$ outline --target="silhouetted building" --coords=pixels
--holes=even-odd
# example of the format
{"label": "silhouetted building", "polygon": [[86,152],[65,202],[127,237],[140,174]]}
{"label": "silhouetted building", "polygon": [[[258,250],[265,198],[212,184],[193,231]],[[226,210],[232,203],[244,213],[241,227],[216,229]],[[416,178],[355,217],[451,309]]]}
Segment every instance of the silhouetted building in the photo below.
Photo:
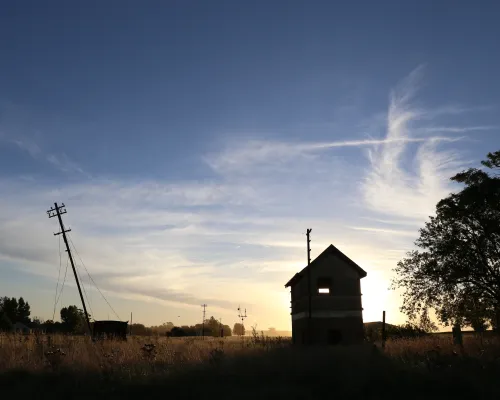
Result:
{"label": "silhouetted building", "polygon": [[100,321],[93,321],[93,336],[96,338],[100,338],[104,337],[109,338],[115,338],[126,339],[128,331],[128,322],[117,321],[109,320],[104,320]]}
{"label": "silhouetted building", "polygon": [[[292,339],[294,344],[355,344],[363,341],[363,324],[360,279],[368,275],[365,271],[334,246],[330,245],[320,255],[301,271],[295,274],[285,286],[291,288]],[[311,315],[309,319],[309,294],[310,300]],[[310,275],[310,284],[308,289],[309,276],[308,267]]]}

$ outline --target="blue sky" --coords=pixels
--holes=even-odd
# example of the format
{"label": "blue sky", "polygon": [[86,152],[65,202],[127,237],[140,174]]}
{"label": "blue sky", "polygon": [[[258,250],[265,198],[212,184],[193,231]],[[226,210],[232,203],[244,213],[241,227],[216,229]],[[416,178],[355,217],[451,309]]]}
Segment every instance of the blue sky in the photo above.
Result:
{"label": "blue sky", "polygon": [[[312,228],[312,255],[316,256],[332,242],[369,273],[363,281],[364,320],[378,320],[384,308],[390,321],[403,322],[398,294],[387,290],[395,263],[411,248],[421,227],[439,199],[456,189],[448,179],[454,172],[475,164],[500,146],[498,22],[500,7],[496,2],[409,1],[349,2],[308,1],[109,1],[104,2],[22,1],[2,6],[0,25],[0,295],[23,296],[31,302],[33,314],[51,319],[60,261],[56,222],[44,214],[54,201],[66,203],[72,239],[86,266],[123,320],[133,311],[134,320],[153,325],[166,321],[194,323],[201,318],[201,303],[209,304],[207,312],[232,324],[236,321],[238,303],[247,307],[251,326],[290,328],[288,291],[282,285],[305,264],[305,228]],[[96,318],[113,315],[98,293],[89,285],[80,266]],[[79,304],[73,277],[69,274],[59,305]],[[62,276],[67,263],[62,253]]]}

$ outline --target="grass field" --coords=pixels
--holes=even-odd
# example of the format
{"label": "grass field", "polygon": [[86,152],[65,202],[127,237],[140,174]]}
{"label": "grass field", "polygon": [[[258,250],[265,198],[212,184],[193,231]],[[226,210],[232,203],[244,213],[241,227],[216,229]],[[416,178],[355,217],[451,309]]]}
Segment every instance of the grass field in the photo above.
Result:
{"label": "grass field", "polygon": [[342,398],[385,398],[389,397],[418,398],[440,398],[453,396],[460,398],[495,398],[500,392],[500,343],[497,338],[480,339],[473,336],[464,337],[464,349],[454,347],[450,336],[438,335],[418,339],[389,341],[384,350],[372,344],[350,347],[297,348],[290,345],[289,339],[236,338],[216,339],[131,337],[127,342],[107,341],[93,343],[85,337],[67,336],[1,336],[0,341],[0,393],[18,398],[136,398],[148,396],[173,396],[178,399],[199,397],[223,399],[291,398],[302,399],[331,397]]}

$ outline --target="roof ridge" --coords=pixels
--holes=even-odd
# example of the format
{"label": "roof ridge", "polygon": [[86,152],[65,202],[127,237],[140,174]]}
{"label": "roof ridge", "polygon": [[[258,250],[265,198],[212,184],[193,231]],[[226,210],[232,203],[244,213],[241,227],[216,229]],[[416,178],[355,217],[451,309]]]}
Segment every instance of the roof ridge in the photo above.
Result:
{"label": "roof ridge", "polygon": [[299,272],[294,275],[285,285],[285,287],[289,287],[297,280],[301,279],[307,269],[312,267],[316,262],[318,260],[328,254],[332,252],[339,257],[349,265],[357,271],[361,278],[366,277],[367,273],[357,264],[347,256],[340,250],[332,244],[331,244],[325,248],[315,259],[310,262],[310,264],[305,267]]}

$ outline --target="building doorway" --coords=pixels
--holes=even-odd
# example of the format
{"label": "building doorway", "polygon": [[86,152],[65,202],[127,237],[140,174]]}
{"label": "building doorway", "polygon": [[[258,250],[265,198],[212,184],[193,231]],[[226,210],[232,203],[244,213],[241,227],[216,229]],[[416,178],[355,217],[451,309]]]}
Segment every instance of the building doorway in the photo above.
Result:
{"label": "building doorway", "polygon": [[336,345],[340,344],[342,340],[342,336],[341,331],[337,330],[329,330],[328,333],[328,344],[331,345]]}

